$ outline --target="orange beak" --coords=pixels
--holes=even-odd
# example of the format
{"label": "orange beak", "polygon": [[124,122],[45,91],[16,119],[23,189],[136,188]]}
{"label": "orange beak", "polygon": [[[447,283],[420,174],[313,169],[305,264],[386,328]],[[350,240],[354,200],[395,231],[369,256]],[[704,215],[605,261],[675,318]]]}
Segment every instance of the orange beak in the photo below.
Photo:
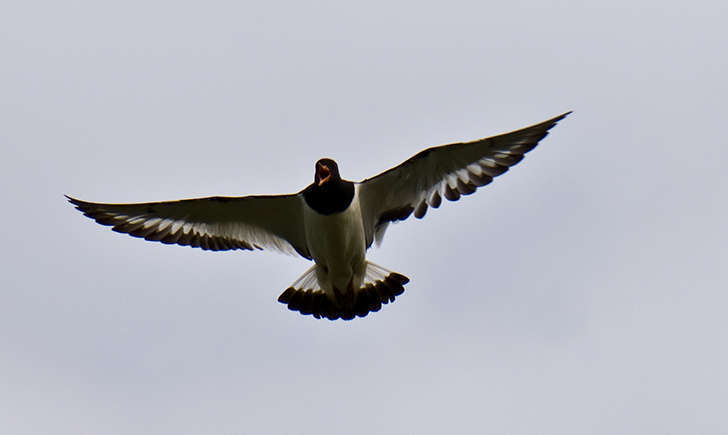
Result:
{"label": "orange beak", "polygon": [[330,180],[331,173],[328,167],[324,165],[318,163],[317,168],[318,186],[322,186],[325,183]]}

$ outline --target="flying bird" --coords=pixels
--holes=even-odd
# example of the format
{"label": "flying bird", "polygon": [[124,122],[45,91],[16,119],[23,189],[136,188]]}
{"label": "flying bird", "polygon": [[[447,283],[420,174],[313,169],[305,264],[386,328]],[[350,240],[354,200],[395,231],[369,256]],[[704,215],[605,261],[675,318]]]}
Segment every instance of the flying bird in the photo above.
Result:
{"label": "flying bird", "polygon": [[291,310],[321,318],[350,320],[376,311],[402,294],[409,278],[368,261],[365,252],[375,243],[379,245],[390,223],[405,220],[411,216],[422,219],[430,208],[439,208],[443,198],[454,202],[464,195],[470,195],[517,163],[545,137],[550,129],[571,111],[543,122],[512,132],[468,142],[454,143],[425,149],[397,166],[358,183],[342,179],[337,163],[328,157],[315,162],[314,182],[298,193],[285,195],[199,198],[174,201],[126,204],[92,203],[66,196],[69,201],[86,216],[116,231],[151,241],[195,247],[213,251],[273,249],[298,255],[315,263],[278,297]]}

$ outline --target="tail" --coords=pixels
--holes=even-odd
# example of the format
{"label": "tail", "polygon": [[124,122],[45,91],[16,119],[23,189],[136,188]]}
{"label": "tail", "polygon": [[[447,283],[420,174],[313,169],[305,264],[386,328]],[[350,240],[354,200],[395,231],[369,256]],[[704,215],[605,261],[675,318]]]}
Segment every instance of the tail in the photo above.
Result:
{"label": "tail", "polygon": [[410,281],[406,276],[393,272],[373,263],[367,260],[363,286],[353,292],[353,298],[349,298],[350,302],[346,304],[341,304],[327,294],[318,284],[316,276],[317,264],[310,268],[278,297],[278,301],[287,305],[290,310],[299,312],[304,315],[312,314],[317,319],[321,318],[351,320],[356,316],[364,317],[370,312],[380,311],[382,304],[394,302],[395,298],[404,292],[404,285]]}

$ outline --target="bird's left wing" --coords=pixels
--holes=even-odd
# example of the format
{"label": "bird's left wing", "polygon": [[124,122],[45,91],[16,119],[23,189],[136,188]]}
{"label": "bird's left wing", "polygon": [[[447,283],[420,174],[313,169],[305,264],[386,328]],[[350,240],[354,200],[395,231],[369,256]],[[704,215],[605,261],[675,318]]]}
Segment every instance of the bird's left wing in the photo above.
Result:
{"label": "bird's left wing", "polygon": [[114,231],[125,233],[148,240],[201,248],[205,250],[250,250],[267,248],[289,253],[297,253],[307,259],[311,258],[306,242],[302,216],[302,201],[300,195],[280,195],[276,196],[217,197],[173,201],[127,204],[110,204],[86,202],[67,196],[68,200],[87,216],[101,224],[111,226]]}
{"label": "bird's left wing", "polygon": [[426,149],[397,166],[374,177],[361,181],[359,192],[366,236],[367,248],[376,239],[379,244],[389,223],[407,219],[412,213],[418,218],[423,218],[429,207],[438,208],[443,196],[451,201],[472,193],[479,187],[486,185],[517,163],[547,135],[548,131],[571,112],[567,112],[544,122],[512,132],[469,142],[449,144]]}

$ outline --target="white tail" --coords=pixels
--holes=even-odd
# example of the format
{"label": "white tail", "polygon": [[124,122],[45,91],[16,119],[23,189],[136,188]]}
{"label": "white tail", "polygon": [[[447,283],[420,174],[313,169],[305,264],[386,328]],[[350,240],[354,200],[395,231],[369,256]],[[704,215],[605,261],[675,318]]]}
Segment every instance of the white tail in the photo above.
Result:
{"label": "white tail", "polygon": [[327,318],[331,320],[341,319],[350,320],[356,316],[364,317],[370,312],[377,312],[382,305],[393,301],[404,292],[404,285],[410,281],[406,276],[391,271],[374,263],[367,261],[362,288],[356,290],[348,304],[343,304],[327,295],[321,288],[316,277],[316,264],[310,268],[279,296],[278,301],[286,304],[290,310],[297,311],[304,315],[311,314],[316,318]]}

